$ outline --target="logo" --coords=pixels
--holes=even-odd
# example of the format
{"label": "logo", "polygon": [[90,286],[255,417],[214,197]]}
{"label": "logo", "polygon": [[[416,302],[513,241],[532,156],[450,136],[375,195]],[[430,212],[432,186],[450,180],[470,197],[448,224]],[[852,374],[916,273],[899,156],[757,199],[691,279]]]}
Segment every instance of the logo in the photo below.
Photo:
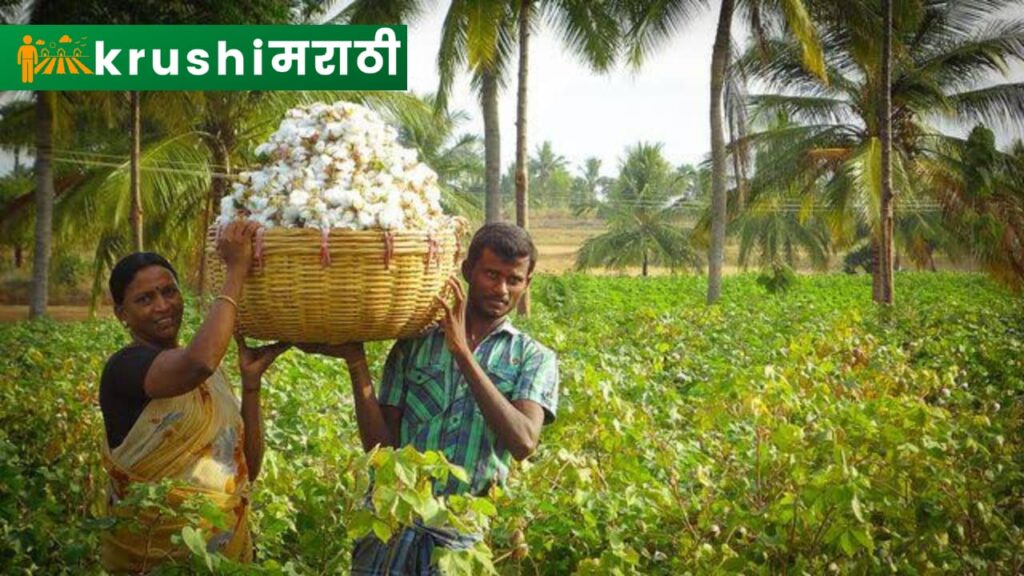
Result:
{"label": "logo", "polygon": [[206,90],[406,90],[407,84],[406,26],[281,25],[267,26],[180,25],[49,25],[27,26],[0,26],[0,44],[17,53],[18,77],[13,66],[0,71],[0,90]]}
{"label": "logo", "polygon": [[62,75],[93,74],[93,71],[81,60],[86,57],[84,51],[87,47],[87,38],[83,37],[76,41],[66,34],[62,35],[56,43],[51,41],[48,45],[43,38],[35,39],[27,33],[22,39],[23,45],[18,50],[18,64],[21,68],[21,79],[24,84],[34,84],[35,74],[48,75],[55,74]]}

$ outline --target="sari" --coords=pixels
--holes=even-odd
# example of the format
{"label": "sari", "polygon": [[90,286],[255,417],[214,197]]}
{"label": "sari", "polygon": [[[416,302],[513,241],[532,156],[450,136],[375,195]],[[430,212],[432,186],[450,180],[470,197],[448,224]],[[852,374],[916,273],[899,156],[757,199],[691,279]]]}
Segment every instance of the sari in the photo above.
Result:
{"label": "sari", "polygon": [[102,535],[102,564],[110,572],[143,572],[163,563],[187,562],[191,553],[186,546],[173,544],[171,538],[189,524],[179,515],[162,514],[151,508],[140,509],[124,504],[119,506],[133,483],[153,483],[168,479],[174,481],[165,503],[173,509],[199,496],[218,508],[228,520],[226,529],[216,528],[204,520],[198,526],[207,537],[207,551],[221,553],[234,561],[249,562],[252,558],[252,544],[248,521],[249,505],[249,484],[243,446],[243,425],[238,401],[219,369],[205,382],[190,392],[175,397],[150,400],[122,443],[112,451],[104,441],[103,464],[109,475],[107,514],[117,520],[115,527]]}

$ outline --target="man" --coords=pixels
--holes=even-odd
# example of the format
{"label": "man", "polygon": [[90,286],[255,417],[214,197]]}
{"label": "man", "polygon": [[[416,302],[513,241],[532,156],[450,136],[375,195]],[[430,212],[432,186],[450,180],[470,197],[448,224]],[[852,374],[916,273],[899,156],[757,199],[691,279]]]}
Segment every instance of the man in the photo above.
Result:
{"label": "man", "polygon": [[[451,306],[438,299],[445,312],[441,325],[416,338],[397,342],[388,356],[379,392],[375,395],[362,344],[304,347],[308,350],[346,359],[353,385],[357,421],[364,450],[380,445],[442,451],[451,462],[464,467],[469,476],[469,484],[452,477],[446,485],[434,488],[438,496],[463,493],[484,494],[493,484],[503,484],[507,476],[510,456],[522,461],[537,448],[541,427],[554,419],[557,405],[558,373],[555,354],[515,328],[507,317],[529,286],[538,255],[527,231],[508,223],[486,225],[474,235],[461,271],[469,286],[468,296],[454,277],[448,281],[455,300]],[[436,566],[429,565],[434,546],[458,548],[471,546],[477,537],[413,526],[383,544],[372,535],[355,544],[352,573],[361,575],[436,574]]]}

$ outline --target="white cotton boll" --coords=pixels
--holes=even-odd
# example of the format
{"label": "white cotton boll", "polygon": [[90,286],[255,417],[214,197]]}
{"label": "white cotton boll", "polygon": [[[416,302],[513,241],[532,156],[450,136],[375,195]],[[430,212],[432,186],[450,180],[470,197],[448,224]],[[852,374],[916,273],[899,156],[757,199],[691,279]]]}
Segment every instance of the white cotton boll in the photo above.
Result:
{"label": "white cotton boll", "polygon": [[251,173],[250,186],[254,192],[260,192],[265,188],[270,178],[268,174],[262,171]]}
{"label": "white cotton boll", "polygon": [[254,196],[249,198],[247,204],[247,208],[252,212],[258,212],[263,210],[268,206],[269,200],[265,197],[258,196]]}
{"label": "white cotton boll", "polygon": [[334,187],[347,190],[352,188],[352,179],[351,174],[344,174],[335,172],[331,179]]}
{"label": "white cotton boll", "polygon": [[430,186],[432,187],[427,187],[424,191],[424,196],[428,203],[436,205],[440,203],[441,197],[441,193],[440,189],[434,186]]}
{"label": "white cotton boll", "polygon": [[327,136],[333,139],[336,139],[340,137],[344,134],[345,130],[344,124],[341,122],[329,122],[325,125]]}
{"label": "white cotton boll", "polygon": [[345,210],[335,223],[335,227],[344,229],[355,230],[358,228],[358,224],[356,214],[350,210]]}
{"label": "white cotton boll", "polygon": [[382,202],[386,199],[386,193],[383,189],[376,187],[370,187],[364,190],[363,195],[368,204],[374,204]]}
{"label": "white cotton boll", "polygon": [[374,177],[374,181],[375,185],[383,189],[388,189],[392,187],[394,183],[394,178],[388,173],[380,173]]}
{"label": "white cotton boll", "polygon": [[336,167],[340,173],[347,174],[353,174],[356,169],[356,163],[347,157],[343,160],[336,163]]}
{"label": "white cotton boll", "polygon": [[324,152],[325,154],[339,162],[342,162],[348,157],[344,147],[334,143],[326,145]]}
{"label": "white cotton boll", "polygon": [[362,195],[357,192],[353,191],[349,191],[348,197],[350,202],[349,207],[357,211],[364,209],[366,205],[366,202]]}
{"label": "white cotton boll", "polygon": [[377,222],[380,228],[386,230],[401,230],[404,225],[404,214],[400,207],[393,205],[388,205],[377,214]]}
{"label": "white cotton boll", "polygon": [[370,183],[369,179],[361,172],[355,172],[352,177],[352,188],[358,190],[364,190],[369,187]]}
{"label": "white cotton boll", "polygon": [[234,217],[236,208],[235,207],[235,201],[232,196],[228,195],[223,197],[221,201],[221,207],[220,205],[222,215],[226,214]]}
{"label": "white cotton boll", "polygon": [[282,214],[281,223],[286,227],[294,227],[297,223],[299,219],[300,207],[288,205],[284,210]]}
{"label": "white cotton boll", "polygon": [[346,102],[320,103],[290,109],[268,141],[255,148],[257,156],[264,157],[262,169],[242,174],[238,185],[232,187],[233,204],[224,216],[233,219],[238,208],[243,206],[260,221],[282,226],[337,227],[356,229],[422,230],[439,225],[437,219],[443,216],[439,206],[440,194],[435,173],[419,161],[417,150],[403,147],[398,141],[399,133],[375,112],[362,106]]}
{"label": "white cotton boll", "polygon": [[336,207],[343,209],[348,208],[348,205],[342,204],[348,199],[345,193],[346,191],[338,187],[332,187],[324,191],[323,197],[329,206]]}
{"label": "white cotton boll", "polygon": [[376,223],[376,215],[365,211],[357,211],[355,214],[354,229],[358,230],[362,230],[370,228]]}
{"label": "white cotton boll", "polygon": [[410,167],[414,165],[418,162],[418,154],[417,150],[408,148],[402,148],[398,153],[399,160],[404,167]]}
{"label": "white cotton boll", "polygon": [[265,208],[260,212],[260,216],[265,222],[270,223],[276,221],[278,214],[278,207],[272,205]]}
{"label": "white cotton boll", "polygon": [[304,190],[293,190],[289,196],[289,205],[295,207],[299,207],[304,206],[308,202],[310,197],[309,193]]}

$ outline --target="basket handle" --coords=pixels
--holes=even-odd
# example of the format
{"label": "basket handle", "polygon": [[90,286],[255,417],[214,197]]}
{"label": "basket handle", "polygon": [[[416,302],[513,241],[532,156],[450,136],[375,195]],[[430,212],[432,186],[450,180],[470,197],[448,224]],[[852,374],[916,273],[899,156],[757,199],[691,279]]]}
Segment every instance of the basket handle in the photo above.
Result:
{"label": "basket handle", "polygon": [[331,264],[331,258],[329,248],[329,240],[330,228],[324,228],[321,230],[320,247],[320,261],[322,266],[326,267]]}
{"label": "basket handle", "polygon": [[262,267],[263,265],[264,237],[265,229],[262,225],[256,230],[255,237],[253,258],[256,267]]}
{"label": "basket handle", "polygon": [[394,234],[388,230],[384,235],[385,252],[384,253],[384,264],[385,270],[390,270],[390,266],[391,260],[394,256]]}
{"label": "basket handle", "polygon": [[431,261],[435,263],[436,267],[440,268],[441,255],[441,251],[439,243],[432,235],[427,237],[428,249],[425,264],[425,272],[428,272],[430,267]]}

